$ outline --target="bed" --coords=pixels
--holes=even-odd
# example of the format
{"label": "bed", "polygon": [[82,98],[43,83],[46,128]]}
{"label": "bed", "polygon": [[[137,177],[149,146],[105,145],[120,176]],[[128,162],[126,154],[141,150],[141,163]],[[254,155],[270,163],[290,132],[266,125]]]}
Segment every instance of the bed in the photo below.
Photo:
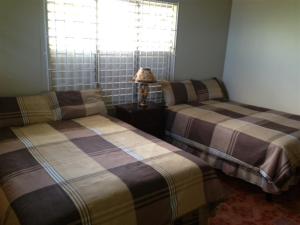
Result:
{"label": "bed", "polygon": [[[193,82],[181,82],[181,84],[168,84],[171,91],[172,102],[167,109],[166,133],[172,143],[185,150],[201,158],[213,167],[222,170],[225,174],[240,178],[246,181],[259,186],[267,193],[275,194],[288,190],[290,186],[296,184],[299,179],[300,155],[300,116],[290,114],[265,108],[229,101],[219,81],[215,79],[209,81],[210,85],[200,81]],[[183,93],[185,89],[190,92],[194,89],[195,91],[193,99],[193,93],[185,94],[185,99],[182,98],[182,93],[179,100],[175,100],[179,92]],[[192,98],[189,102],[187,98]]]}
{"label": "bed", "polygon": [[[47,97],[37,98],[0,99],[0,105],[6,103],[8,107],[0,107],[0,126],[6,124],[0,130],[0,225],[31,224],[87,224],[130,225],[205,224],[207,221],[209,209],[225,198],[224,192],[214,170],[209,167],[198,158],[114,118],[99,113],[100,104],[97,96],[94,92],[86,93],[53,93]],[[22,126],[6,127],[8,122]],[[50,102],[54,103],[52,108],[47,106]],[[33,99],[37,104],[31,104]]]}

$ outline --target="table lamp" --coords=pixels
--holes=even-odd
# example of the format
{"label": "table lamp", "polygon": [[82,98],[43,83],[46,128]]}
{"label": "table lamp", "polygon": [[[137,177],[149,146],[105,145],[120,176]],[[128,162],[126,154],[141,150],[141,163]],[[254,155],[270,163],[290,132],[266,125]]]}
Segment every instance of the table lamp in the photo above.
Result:
{"label": "table lamp", "polygon": [[143,68],[141,67],[138,71],[133,78],[133,82],[141,84],[139,86],[139,91],[141,98],[139,104],[139,106],[143,107],[147,107],[147,99],[149,92],[149,83],[156,83],[156,79],[150,68]]}

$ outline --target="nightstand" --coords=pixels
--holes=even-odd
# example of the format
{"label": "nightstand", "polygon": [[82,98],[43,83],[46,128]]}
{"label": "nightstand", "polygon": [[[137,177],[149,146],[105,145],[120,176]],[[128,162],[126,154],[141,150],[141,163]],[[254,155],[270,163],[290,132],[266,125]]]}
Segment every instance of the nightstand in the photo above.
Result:
{"label": "nightstand", "polygon": [[138,103],[125,104],[116,106],[116,117],[121,120],[130,124],[143,131],[153,135],[159,138],[164,138],[164,111],[165,107],[161,104],[153,103],[154,102],[149,102],[146,108],[138,106]]}

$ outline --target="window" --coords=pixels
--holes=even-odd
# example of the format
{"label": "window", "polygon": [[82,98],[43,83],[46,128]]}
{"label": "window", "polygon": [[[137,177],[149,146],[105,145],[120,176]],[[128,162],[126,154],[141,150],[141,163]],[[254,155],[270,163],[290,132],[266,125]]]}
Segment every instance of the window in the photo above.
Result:
{"label": "window", "polygon": [[[131,79],[139,67],[150,67],[155,74],[158,80],[169,79],[173,76],[175,49],[175,44],[178,4],[164,1],[146,0],[47,0],[48,22],[49,64],[49,74],[51,81],[51,87],[55,90],[68,90],[94,88],[99,84],[103,92],[107,103],[111,105],[129,102],[133,101],[135,92]],[[158,85],[152,85],[150,99],[157,101],[161,101],[161,91]]]}

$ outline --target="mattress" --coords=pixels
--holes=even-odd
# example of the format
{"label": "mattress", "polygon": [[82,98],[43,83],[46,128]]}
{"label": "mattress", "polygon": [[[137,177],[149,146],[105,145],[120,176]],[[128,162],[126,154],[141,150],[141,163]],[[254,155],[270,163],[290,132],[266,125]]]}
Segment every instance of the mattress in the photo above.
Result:
{"label": "mattress", "polygon": [[241,178],[249,182],[260,186],[265,192],[272,193],[279,193],[286,190],[292,185],[298,182],[299,178],[300,154],[300,116],[290,114],[265,108],[248,105],[235,102],[227,102],[211,100],[200,103],[182,104],[169,107],[167,111],[167,115],[166,134],[178,142],[184,144],[189,148],[193,148],[190,152],[204,159],[207,163],[216,168],[220,169],[227,174]]}
{"label": "mattress", "polygon": [[148,225],[183,224],[187,221],[207,221],[206,209],[224,198],[224,193],[214,170],[209,167],[198,158],[113,118],[97,115],[72,120],[44,123],[21,127],[5,128],[0,131],[0,224],[4,225],[25,224],[71,224]]}

